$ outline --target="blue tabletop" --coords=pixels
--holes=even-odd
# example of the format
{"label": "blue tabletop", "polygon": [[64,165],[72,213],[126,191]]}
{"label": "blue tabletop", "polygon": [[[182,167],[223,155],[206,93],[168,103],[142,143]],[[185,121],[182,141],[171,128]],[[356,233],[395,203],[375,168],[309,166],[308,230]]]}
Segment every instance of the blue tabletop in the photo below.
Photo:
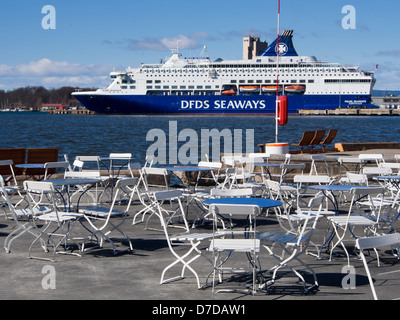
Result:
{"label": "blue tabletop", "polygon": [[271,167],[279,167],[282,165],[279,163],[254,163],[254,166],[258,166]]}
{"label": "blue tabletop", "polygon": [[308,188],[312,189],[324,191],[349,191],[354,188],[370,188],[366,186],[354,185],[313,185]]}
{"label": "blue tabletop", "polygon": [[192,166],[183,166],[181,167],[166,167],[165,169],[169,171],[183,171],[187,172],[198,171],[211,171],[216,169],[204,167]]}
{"label": "blue tabletop", "polygon": [[373,177],[373,179],[382,180],[400,180],[400,175],[393,175],[391,176],[379,176]]}
{"label": "blue tabletop", "polygon": [[282,205],[282,202],[275,200],[268,199],[262,198],[218,198],[214,199],[209,199],[204,201],[203,203],[207,205],[218,204],[222,204],[243,205],[256,205],[260,207],[261,208],[265,208],[276,207]]}
{"label": "blue tabletop", "polygon": [[43,162],[42,164],[36,163],[33,163],[29,164],[19,164],[14,166],[18,168],[29,169],[44,169],[45,165]]}
{"label": "blue tabletop", "polygon": [[102,182],[102,179],[98,178],[67,178],[65,179],[57,179],[43,180],[46,182],[50,182],[58,186],[72,185],[85,184],[93,184],[97,183]]}

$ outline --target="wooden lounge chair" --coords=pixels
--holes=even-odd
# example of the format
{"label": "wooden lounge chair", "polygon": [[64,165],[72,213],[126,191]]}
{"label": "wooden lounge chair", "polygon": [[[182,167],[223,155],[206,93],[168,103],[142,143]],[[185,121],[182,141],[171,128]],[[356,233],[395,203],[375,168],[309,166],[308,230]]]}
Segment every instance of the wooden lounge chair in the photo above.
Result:
{"label": "wooden lounge chair", "polygon": [[330,129],[326,137],[322,142],[321,140],[320,146],[322,146],[324,153],[326,150],[326,146],[332,143],[336,136],[338,131],[338,129]]}
{"label": "wooden lounge chair", "polygon": [[304,130],[303,135],[299,143],[294,144],[290,144],[301,149],[301,153],[303,153],[304,149],[310,146],[310,144],[313,139],[315,135],[316,131],[305,131]]}
{"label": "wooden lounge chair", "polygon": [[316,133],[315,134],[311,142],[310,143],[310,147],[312,152],[315,151],[315,147],[320,145],[324,138],[326,131],[327,130],[318,130],[314,132]]}
{"label": "wooden lounge chair", "polygon": [[[27,151],[27,163],[29,164],[34,163],[38,163],[57,162],[58,158],[59,148],[28,148]],[[25,172],[31,171],[28,173],[33,174],[44,175],[45,171],[44,169],[36,170],[38,169],[29,169]],[[54,174],[56,169],[52,169],[47,172],[50,174]]]}
{"label": "wooden lounge chair", "polygon": [[[26,149],[24,148],[7,148],[5,149],[0,149],[0,160],[12,160],[13,162],[13,170],[15,174],[16,175],[20,175],[22,174],[22,170],[14,167],[16,165],[25,163],[26,157]],[[4,176],[10,176],[11,172],[9,167],[2,167],[0,170],[0,174]]]}

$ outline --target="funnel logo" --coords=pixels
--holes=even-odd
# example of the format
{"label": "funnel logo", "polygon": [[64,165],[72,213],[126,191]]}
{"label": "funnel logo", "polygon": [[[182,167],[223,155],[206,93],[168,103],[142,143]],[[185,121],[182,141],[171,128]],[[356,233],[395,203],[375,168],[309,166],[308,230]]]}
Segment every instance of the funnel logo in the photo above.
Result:
{"label": "funnel logo", "polygon": [[[280,45],[279,43],[279,55],[285,55],[288,51],[288,47],[285,43],[281,43]],[[278,44],[275,49],[275,52],[278,53]]]}

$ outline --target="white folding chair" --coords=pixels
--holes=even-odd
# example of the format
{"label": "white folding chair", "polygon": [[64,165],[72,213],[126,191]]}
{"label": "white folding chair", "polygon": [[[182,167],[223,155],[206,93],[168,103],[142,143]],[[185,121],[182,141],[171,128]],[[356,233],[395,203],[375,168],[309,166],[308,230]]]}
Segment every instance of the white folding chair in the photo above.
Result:
{"label": "white folding chair", "polygon": [[[257,236],[261,241],[262,245],[279,263],[268,271],[273,274],[271,279],[264,283],[263,288],[265,288],[275,283],[278,271],[283,268],[289,268],[300,280],[303,284],[304,293],[308,293],[313,290],[319,287],[317,277],[314,271],[310,266],[300,259],[300,256],[306,252],[309,245],[311,243],[312,237],[321,213],[324,196],[318,196],[312,199],[311,199],[307,210],[297,214],[292,215],[292,219],[296,219],[296,228],[290,233],[282,233],[266,232]],[[295,269],[296,268],[290,264],[295,261],[298,262],[311,272],[313,276],[314,282],[310,287],[307,287],[307,283],[301,273]],[[278,248],[283,250],[283,254],[282,252],[277,253]]]}
{"label": "white folding chair", "polygon": [[[308,193],[309,186],[314,185],[328,185],[332,183],[333,179],[326,175],[295,175],[294,178],[294,183],[297,189],[297,198],[296,202],[297,206],[297,211],[301,211],[304,205],[308,206],[308,201],[310,197],[315,197],[315,193]],[[335,211],[328,210],[328,200],[326,197],[326,209],[321,212],[321,214],[328,215],[335,214]]]}
{"label": "white folding chair", "polygon": [[[57,202],[56,192],[52,183],[44,181],[24,181],[24,188],[27,194],[27,198],[31,212],[33,213],[38,204],[32,201],[32,196],[39,194],[41,194],[45,196],[51,206],[49,212],[37,216],[33,221],[39,233],[35,240],[30,245],[28,257],[35,259],[48,260],[55,262],[56,258],[56,254],[60,253],[67,254],[71,254],[80,256],[82,251],[80,247],[71,236],[74,223],[84,216],[81,214],[69,212],[64,212],[59,210],[56,202]],[[33,247],[38,241],[46,244],[47,248],[49,243],[53,243],[53,252],[51,258],[34,256],[32,254]],[[69,245],[68,241],[71,241],[78,245],[79,252],[77,253],[67,251]],[[38,225],[39,222],[46,223],[40,229]],[[63,246],[65,251],[59,251],[58,249]],[[58,241],[52,240],[58,236]]]}
{"label": "white folding chair", "polygon": [[17,209],[17,205],[12,204],[8,192],[7,188],[4,183],[2,176],[0,176],[0,193],[5,200],[6,207],[3,208],[4,211],[8,210],[11,215],[11,218],[14,220],[16,227],[6,238],[4,242],[4,248],[7,254],[11,252],[11,246],[13,242],[20,237],[25,234],[31,234],[35,239],[38,235],[37,231],[35,231],[35,226],[33,223],[33,219],[37,216],[44,213],[48,212],[48,209],[44,207],[36,207],[31,210],[29,208],[21,209]]}
{"label": "white folding chair", "polygon": [[290,214],[292,209],[296,203],[296,188],[293,188],[294,192],[291,191],[289,192],[283,189],[279,182],[267,179],[265,183],[267,190],[269,198],[280,201],[282,202],[282,206],[274,208],[274,212],[278,221],[282,228],[289,232],[293,229],[293,226],[290,218]]}
{"label": "white folding chair", "polygon": [[[130,153],[111,153],[109,154],[110,166],[109,170],[110,174],[110,177],[113,178],[119,177],[122,169],[127,168],[128,171],[128,165],[132,158],[132,154]],[[115,176],[114,171],[118,171],[117,172]]]}
{"label": "white folding chair", "polygon": [[[355,228],[361,228],[366,236],[376,234],[380,217],[384,195],[384,189],[377,187],[358,187],[351,189],[350,193],[352,196],[351,203],[347,215],[343,216],[330,216],[328,219],[332,225],[336,238],[336,242],[332,247],[330,251],[330,261],[331,259],[335,248],[339,245],[341,245],[346,255],[348,264],[350,266],[350,257],[348,252],[344,243],[348,239],[346,238],[349,231],[355,240],[357,237]],[[368,201],[368,215],[356,211],[358,207],[356,204],[362,200],[363,202]],[[380,201],[373,201],[373,197],[377,196],[379,196]]]}
{"label": "white folding chair", "polygon": [[[186,227],[186,232],[182,234],[180,233],[171,233],[174,228],[170,228],[171,223],[171,219],[178,216],[172,216],[168,211],[163,208],[163,203],[166,201],[174,201],[179,203],[183,193],[179,190],[175,190],[173,191],[160,191],[155,193],[154,196],[153,206],[155,214],[159,217],[162,229],[164,233],[170,251],[175,258],[173,262],[163,269],[161,276],[160,284],[165,284],[185,277],[185,270],[187,269],[192,272],[196,279],[198,289],[202,288],[199,277],[196,271],[192,268],[191,264],[200,257],[202,253],[199,247],[203,241],[213,238],[213,234],[203,233],[190,233],[189,231],[187,222],[182,208],[180,205],[181,215],[178,217],[182,218]],[[178,264],[183,264],[180,276],[168,278],[166,280],[166,272]],[[181,250],[182,247],[188,248],[182,254]]]}
{"label": "white folding chair", "polygon": [[[154,199],[154,192],[159,191],[169,191],[169,175],[168,171],[164,168],[148,167],[144,167],[140,170],[140,174],[141,184],[139,181],[139,186],[137,189],[137,193],[139,200],[144,207],[144,208],[135,214],[133,219],[132,224],[133,225],[144,222],[146,214],[151,214],[146,223],[146,227],[147,229],[148,222],[154,212],[154,208],[152,206],[152,202]],[[136,220],[139,216],[143,216],[140,220]]]}
{"label": "white folding chair", "polygon": [[13,160],[1,160],[0,162],[0,166],[7,167],[9,168],[9,175],[6,179],[6,181],[12,181],[11,185],[5,186],[5,189],[10,197],[13,197],[14,195],[18,195],[20,199],[16,205],[18,205],[23,201],[24,197],[21,193],[22,189],[18,184],[13,167]]}
{"label": "white folding chair", "polygon": [[330,176],[329,166],[328,165],[326,160],[327,156],[325,155],[310,155],[311,160],[311,164],[310,175],[319,175],[318,172],[316,161],[323,161],[325,166],[326,175]]}
{"label": "white folding chair", "polygon": [[[111,205],[109,207],[97,206],[79,209],[79,212],[83,214],[86,220],[89,224],[94,235],[100,234],[100,247],[103,247],[103,240],[107,241],[111,244],[114,254],[118,253],[115,245],[110,235],[114,230],[119,232],[128,243],[129,250],[133,252],[133,247],[130,238],[119,228],[124,222],[128,214],[133,198],[136,193],[135,189],[137,186],[139,179],[137,178],[125,178],[117,181]],[[122,210],[116,209],[117,203],[121,200],[121,196],[125,196],[127,193],[129,196],[126,206]],[[114,223],[113,220],[117,220],[117,223]]]}
{"label": "white folding chair", "polygon": [[[260,241],[257,237],[257,218],[260,214],[260,207],[253,205],[238,205],[214,204],[210,206],[210,212],[213,216],[214,226],[213,228],[215,236],[211,241],[209,249],[213,254],[213,278],[212,282],[213,288],[213,293],[215,292],[216,278],[220,284],[224,282],[223,274],[237,274],[238,272],[252,275],[252,284],[251,289],[239,287],[238,289],[234,288],[219,290],[216,292],[246,291],[255,294],[257,290],[256,283],[256,279],[257,273],[260,268],[258,265],[258,256],[260,249]],[[244,268],[243,266],[238,267],[236,263],[225,266],[231,255],[237,253],[246,254],[247,259]],[[225,219],[230,222],[230,226],[224,230],[225,237],[221,239],[221,233],[217,231],[217,227],[216,222],[221,219]],[[235,219],[245,219],[249,222],[244,229],[235,227],[232,221]],[[240,261],[242,265],[243,260]]]}
{"label": "white folding chair", "polygon": [[222,167],[222,163],[220,162],[219,162],[200,161],[198,164],[199,167],[204,168],[210,168],[215,169],[210,171],[211,177],[212,178],[206,177],[202,177],[202,172],[199,172],[198,175],[195,190],[201,180],[210,181],[215,185],[213,186],[218,186],[220,183],[220,171]]}
{"label": "white folding chair", "polygon": [[375,289],[373,278],[372,278],[364,252],[364,250],[375,250],[375,251],[379,248],[386,247],[390,247],[393,249],[394,245],[398,252],[399,248],[400,242],[400,233],[395,233],[386,235],[372,237],[360,238],[356,240],[356,248],[360,250],[360,255],[362,259],[364,267],[366,271],[370,286],[373,296],[374,300],[379,300]]}

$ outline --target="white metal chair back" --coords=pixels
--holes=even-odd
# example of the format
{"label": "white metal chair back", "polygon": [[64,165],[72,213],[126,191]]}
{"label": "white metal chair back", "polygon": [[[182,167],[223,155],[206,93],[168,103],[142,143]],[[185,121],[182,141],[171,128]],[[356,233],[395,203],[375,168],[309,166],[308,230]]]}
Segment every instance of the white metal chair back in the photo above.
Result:
{"label": "white metal chair back", "polygon": [[200,180],[205,180],[212,179],[217,187],[218,183],[219,185],[220,174],[220,170],[222,167],[222,163],[220,162],[201,161],[198,163],[198,167],[203,168],[210,168],[215,170],[211,170],[210,173],[212,178],[202,177],[202,172],[199,172],[198,175],[197,180],[196,187]]}
{"label": "white metal chair back", "polygon": [[373,175],[391,175],[393,172],[391,168],[389,167],[364,167],[363,170],[363,174],[372,176]]}
{"label": "white metal chair back", "polygon": [[360,250],[360,255],[362,259],[364,267],[365,268],[370,285],[374,300],[379,300],[375,289],[374,282],[371,275],[366,258],[363,251],[385,247],[391,247],[396,246],[398,251],[400,243],[400,233],[391,234],[373,237],[359,238],[356,241],[356,248]]}
{"label": "white metal chair back", "polygon": [[70,165],[69,162],[48,162],[44,164],[45,173],[44,176],[44,180],[47,180],[53,173],[48,172],[52,169],[54,169],[59,173],[65,175],[65,174],[69,168]]}
{"label": "white metal chair back", "polygon": [[352,185],[368,186],[368,178],[366,174],[360,174],[348,172],[346,174],[347,182]]}
{"label": "white metal chair back", "polygon": [[94,162],[97,167],[97,170],[101,171],[100,170],[100,166],[101,160],[99,156],[78,156],[74,159],[81,161],[85,163],[90,162]]}
{"label": "white metal chair back", "polygon": [[211,197],[221,198],[224,197],[249,197],[253,195],[254,195],[254,191],[252,188],[248,188],[228,189],[222,189],[214,188],[216,189],[211,189],[210,192]]}
{"label": "white metal chair back", "polygon": [[370,160],[375,161],[378,166],[379,164],[380,163],[385,162],[383,154],[360,154],[359,157],[360,159],[365,160]]}
{"label": "white metal chair back", "polygon": [[[143,175],[143,179],[146,191],[149,191],[149,187],[155,187],[162,188],[168,190],[169,190],[169,184],[168,180],[169,176],[168,170],[164,168],[148,167],[143,167],[142,170]],[[154,183],[149,184],[149,176],[152,176],[158,180],[160,180],[158,184]]]}

